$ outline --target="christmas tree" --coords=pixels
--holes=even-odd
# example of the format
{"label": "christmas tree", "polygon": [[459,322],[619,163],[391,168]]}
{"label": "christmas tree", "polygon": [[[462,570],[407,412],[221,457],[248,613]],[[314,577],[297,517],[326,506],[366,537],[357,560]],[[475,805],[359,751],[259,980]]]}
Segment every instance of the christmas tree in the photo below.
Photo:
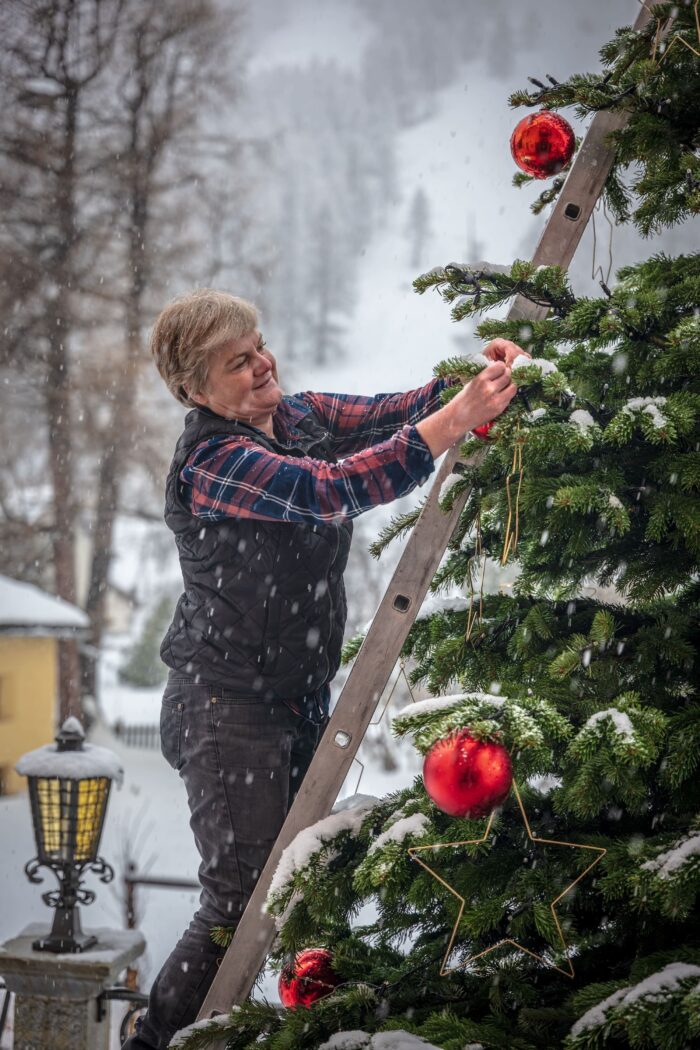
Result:
{"label": "christmas tree", "polygon": [[[521,296],[550,308],[543,321],[483,320],[479,336],[512,338],[532,354],[512,371],[521,393],[482,441],[469,439],[462,453],[471,462],[442,498],[446,506],[465,488],[470,494],[432,588],[435,596],[458,587],[465,597],[416,620],[402,654],[437,699],[410,705],[393,724],[422,754],[470,761],[479,747],[512,763],[513,787],[496,810],[461,803],[439,764],[411,787],[381,800],[360,798],[305,832],[285,853],[267,901],[280,925],[273,958],[280,966],[304,949],[325,947],[324,972],[313,1006],[286,1010],[254,1000],[179,1040],[189,1050],[205,1046],[293,1048],[465,1047],[582,1050],[655,1047],[674,1050],[700,1045],[700,786],[700,715],[695,652],[699,635],[700,467],[700,257],[657,255],[621,270],[599,298],[577,298],[563,270],[517,262],[505,274],[450,265],[417,279],[417,291],[438,288],[458,320]],[[632,222],[646,235],[700,212],[700,22],[694,5],[658,5],[646,30],[623,29],[602,51],[604,71],[514,95],[512,104],[573,109],[581,116],[606,107],[629,116],[625,127],[614,135],[615,161],[603,192],[619,222]],[[480,582],[486,559],[517,563],[518,575],[511,594],[484,594]],[[442,362],[436,373],[470,379],[484,364],[459,358]],[[410,527],[415,515],[396,520],[376,545],[380,547]],[[370,902],[376,913],[364,926],[355,917]]]}

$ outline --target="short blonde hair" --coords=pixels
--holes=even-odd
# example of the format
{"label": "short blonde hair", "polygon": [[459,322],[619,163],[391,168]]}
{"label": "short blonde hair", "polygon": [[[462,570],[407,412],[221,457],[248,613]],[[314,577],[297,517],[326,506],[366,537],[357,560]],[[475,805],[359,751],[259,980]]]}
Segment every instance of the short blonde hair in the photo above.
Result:
{"label": "short blonde hair", "polygon": [[150,348],[160,375],[175,398],[189,407],[198,407],[185,390],[186,385],[196,393],[202,391],[206,384],[212,352],[230,340],[240,338],[253,330],[258,324],[258,314],[255,306],[246,300],[222,291],[203,288],[178,297],[167,305],[158,315],[150,337]]}

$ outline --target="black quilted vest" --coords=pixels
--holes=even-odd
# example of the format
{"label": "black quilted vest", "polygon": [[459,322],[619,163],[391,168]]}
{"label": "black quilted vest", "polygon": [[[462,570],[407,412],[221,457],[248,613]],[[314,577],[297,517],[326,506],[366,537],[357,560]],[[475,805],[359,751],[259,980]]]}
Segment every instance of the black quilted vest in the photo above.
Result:
{"label": "black quilted vest", "polygon": [[284,445],[255,428],[198,408],[187,415],[167,479],[165,521],[176,537],[185,590],[178,602],[174,618],[161,646],[161,657],[168,666],[189,677],[237,691],[243,697],[286,699],[300,697],[329,683],[338,669],[347,609],[343,579],[351,542],[352,524],[309,524],[229,518],[218,522],[205,522],[191,514],[182,499],[181,471],[195,446],[212,435],[243,435],[275,453],[335,461],[329,436],[311,411],[299,420],[293,446]]}

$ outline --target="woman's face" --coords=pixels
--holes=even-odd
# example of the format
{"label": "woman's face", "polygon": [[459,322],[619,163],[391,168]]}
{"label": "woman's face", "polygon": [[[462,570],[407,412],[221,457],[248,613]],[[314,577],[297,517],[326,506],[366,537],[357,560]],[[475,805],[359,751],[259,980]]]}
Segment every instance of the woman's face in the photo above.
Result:
{"label": "woman's face", "polygon": [[260,332],[255,329],[238,339],[232,339],[212,354],[206,386],[204,390],[191,395],[192,400],[227,418],[235,418],[263,429],[269,429],[272,415],[283,395],[279,385],[275,358],[266,347]]}

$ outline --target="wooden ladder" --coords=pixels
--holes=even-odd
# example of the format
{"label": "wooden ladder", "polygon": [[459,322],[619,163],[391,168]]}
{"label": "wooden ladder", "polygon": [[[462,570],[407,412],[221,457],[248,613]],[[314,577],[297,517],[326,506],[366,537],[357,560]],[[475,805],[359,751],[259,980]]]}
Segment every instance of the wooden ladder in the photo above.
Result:
{"label": "wooden ladder", "polygon": [[[275,921],[264,909],[267,892],[283,851],[301,831],[328,815],[347,775],[379,699],[387,683],[470,492],[462,493],[447,514],[438,505],[442,484],[461,462],[457,445],[445,455],[430,492],[350,672],[326,730],[199,1013],[199,1020],[224,1012],[247,999],[275,937]],[[625,125],[626,115],[602,111],[595,114],[533,255],[533,264],[569,266],[614,160],[612,151],[606,144],[607,135]],[[526,320],[543,318],[548,310],[518,296],[507,317]],[[634,27],[640,30],[651,17],[646,7],[641,8]],[[478,464],[486,453],[485,448],[462,464]]]}

